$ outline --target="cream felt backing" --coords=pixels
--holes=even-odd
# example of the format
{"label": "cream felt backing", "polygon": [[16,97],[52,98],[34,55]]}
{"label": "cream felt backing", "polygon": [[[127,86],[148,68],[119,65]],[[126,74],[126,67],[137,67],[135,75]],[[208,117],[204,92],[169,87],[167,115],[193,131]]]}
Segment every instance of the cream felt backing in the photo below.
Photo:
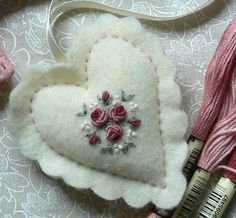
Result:
{"label": "cream felt backing", "polygon": [[[27,75],[11,94],[10,100],[9,123],[12,134],[17,141],[23,153],[27,156],[38,161],[45,173],[54,177],[62,177],[67,184],[79,188],[90,188],[100,196],[106,199],[116,199],[122,197],[129,204],[134,207],[141,207],[150,202],[161,208],[165,209],[174,207],[180,201],[186,185],[185,179],[181,172],[183,163],[187,153],[187,146],[183,139],[186,127],[186,114],[180,110],[180,92],[174,80],[175,66],[163,53],[157,37],[145,31],[137,20],[133,18],[124,18],[120,19],[110,15],[103,15],[92,25],[80,29],[78,33],[74,38],[67,63],[50,66],[35,66],[28,69]],[[90,121],[90,109],[86,116],[80,117],[76,116],[83,106],[97,100],[97,95],[101,95],[105,89],[114,95],[119,94],[122,89],[127,93],[136,95],[133,100],[138,105],[137,116],[143,121],[137,132],[138,136],[132,140],[137,145],[126,153],[112,154],[102,154],[97,147],[104,146],[107,142],[105,132],[101,133],[101,145],[90,146],[81,125],[86,121]],[[126,133],[128,126],[124,127],[125,134],[119,143],[123,143],[126,139]],[[128,101],[123,104],[127,111],[131,109]],[[91,125],[91,128],[97,129]]]}

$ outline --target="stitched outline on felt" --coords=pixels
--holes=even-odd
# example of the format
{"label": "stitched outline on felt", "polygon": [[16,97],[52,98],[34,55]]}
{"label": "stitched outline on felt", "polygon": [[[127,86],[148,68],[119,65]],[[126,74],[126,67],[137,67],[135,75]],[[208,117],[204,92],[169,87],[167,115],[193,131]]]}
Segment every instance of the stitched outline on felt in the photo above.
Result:
{"label": "stitched outline on felt", "polygon": [[[109,34],[103,36],[99,39],[95,41],[93,45],[89,48],[88,55],[88,56],[85,60],[85,71],[87,74],[88,70],[88,64],[90,56],[95,46],[96,45],[104,39],[111,37],[112,38],[117,40],[121,40],[125,42],[130,43],[132,46],[140,51],[140,53],[144,54],[148,59],[153,66],[156,73],[157,79],[157,86],[158,90],[157,94],[158,112],[158,122],[160,129],[159,127],[160,140],[163,152],[163,167],[164,165],[163,175],[166,176],[166,156],[164,143],[162,134],[161,125],[162,127],[161,116],[160,105],[159,86],[159,78],[157,68],[154,63],[153,59],[152,59],[151,55],[146,54],[144,50],[139,47],[138,46],[136,43],[124,37],[120,36],[116,34]],[[86,79],[87,83],[88,81],[88,76]],[[88,85],[85,87],[88,88]]]}
{"label": "stitched outline on felt", "polygon": [[[136,43],[132,42],[127,39],[117,35],[107,35],[102,37],[93,44],[90,48],[88,54],[88,58],[85,59],[86,66],[85,67],[85,71],[87,74],[89,59],[95,45],[102,41],[102,40],[107,38],[110,37],[117,40],[121,40],[125,42],[130,43],[134,48],[139,49],[140,52],[145,55],[153,66],[157,76],[157,84],[159,89],[159,78],[157,68],[154,64],[152,57],[144,52],[140,47],[138,47]],[[59,153],[51,146],[48,143],[42,136],[36,125],[35,120],[33,114],[33,110],[32,103],[37,93],[44,88],[54,86],[67,85],[81,87],[79,86],[80,85],[67,83],[63,83],[56,84],[50,84],[42,85],[42,87],[34,91],[33,95],[30,99],[30,114],[32,118],[32,122],[41,139],[52,149],[57,153],[65,157],[64,155]],[[158,114],[158,118],[159,130],[161,146],[163,151],[163,169],[164,167],[163,173],[164,178],[166,175],[166,159],[165,148],[163,140],[162,132],[161,128],[162,124],[161,119],[160,102],[159,91],[157,91]],[[115,173],[111,173],[104,170],[88,166],[84,167],[88,167],[97,171],[104,172],[122,178],[136,181],[154,186],[153,184],[144,182],[137,179],[132,179]],[[166,188],[166,184],[163,185],[165,186],[160,186],[161,190]],[[67,157],[70,160],[74,162],[75,161]],[[88,83],[88,76],[86,80]],[[84,166],[83,164],[79,163],[79,164]]]}

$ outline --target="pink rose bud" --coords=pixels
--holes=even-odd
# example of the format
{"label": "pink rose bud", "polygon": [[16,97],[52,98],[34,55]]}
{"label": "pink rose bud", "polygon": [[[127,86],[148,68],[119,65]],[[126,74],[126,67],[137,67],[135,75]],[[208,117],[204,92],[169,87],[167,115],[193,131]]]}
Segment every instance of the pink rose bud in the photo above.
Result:
{"label": "pink rose bud", "polygon": [[110,99],[110,95],[108,91],[104,91],[102,94],[102,99],[104,103],[105,101],[105,103]]}
{"label": "pink rose bud", "polygon": [[94,134],[90,136],[89,141],[90,144],[96,144],[98,141],[98,136]]}
{"label": "pink rose bud", "polygon": [[113,106],[109,109],[108,114],[110,118],[117,122],[119,122],[125,119],[127,114],[127,112],[124,107],[123,105],[115,105]]}
{"label": "pink rose bud", "polygon": [[128,123],[130,123],[133,127],[137,127],[140,126],[141,122],[141,120],[137,118],[134,118],[128,121]]}
{"label": "pink rose bud", "polygon": [[93,125],[97,127],[99,127],[103,126],[106,122],[108,118],[108,117],[104,109],[99,107],[98,107],[94,109],[91,114],[91,120]]}
{"label": "pink rose bud", "polygon": [[123,131],[122,127],[116,124],[112,125],[109,125],[106,129],[107,136],[106,134],[106,136],[108,140],[112,142],[113,141],[115,141],[119,139],[123,136]]}
{"label": "pink rose bud", "polygon": [[8,58],[4,52],[0,50],[0,85],[3,86],[8,85],[11,80],[11,78],[14,72],[13,66]]}

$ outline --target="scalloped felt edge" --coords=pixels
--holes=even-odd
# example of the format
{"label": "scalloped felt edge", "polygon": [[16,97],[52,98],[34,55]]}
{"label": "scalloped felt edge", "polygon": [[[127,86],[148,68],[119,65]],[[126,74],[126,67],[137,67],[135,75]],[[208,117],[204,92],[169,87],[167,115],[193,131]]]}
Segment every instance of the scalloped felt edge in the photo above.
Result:
{"label": "scalloped felt edge", "polygon": [[[187,122],[186,114],[180,110],[181,95],[178,86],[174,81],[175,71],[175,65],[164,55],[156,36],[143,30],[140,24],[136,19],[127,17],[121,19],[110,15],[103,15],[91,26],[81,28],[73,41],[74,45],[69,53],[68,63],[64,64],[58,64],[51,66],[41,66],[37,65],[29,68],[26,73],[25,77],[17,87],[12,92],[10,98],[9,121],[9,130],[18,144],[23,154],[32,159],[38,161],[43,171],[50,176],[63,179],[67,184],[79,189],[92,189],[96,194],[105,199],[112,200],[123,198],[130,206],[140,208],[152,201],[157,207],[165,209],[170,209],[176,206],[181,199],[186,187],[186,181],[182,173],[182,167],[187,154],[187,144],[183,141],[183,136],[186,130]],[[137,44],[151,56],[155,65],[158,69],[160,81],[159,81],[161,105],[161,111],[165,111],[170,117],[161,112],[161,118],[164,122],[162,129],[165,146],[166,174],[164,179],[166,187],[154,186],[136,181],[123,178],[106,173],[97,171],[70,160],[54,151],[44,142],[41,139],[33,125],[32,120],[29,115],[30,100],[34,92],[43,86],[51,84],[74,84],[74,81],[81,81],[76,85],[81,85],[85,78],[85,70],[76,62],[76,58],[82,58],[86,64],[86,55],[89,49],[96,41],[104,36],[104,34],[112,34],[127,38]],[[75,49],[81,46],[82,42],[86,42],[81,50]]]}

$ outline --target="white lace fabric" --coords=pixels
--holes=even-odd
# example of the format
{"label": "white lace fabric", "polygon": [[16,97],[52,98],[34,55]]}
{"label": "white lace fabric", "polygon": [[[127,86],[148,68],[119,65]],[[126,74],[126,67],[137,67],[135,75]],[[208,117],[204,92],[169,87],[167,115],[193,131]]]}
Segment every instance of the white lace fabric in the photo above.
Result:
{"label": "white lace fabric", "polygon": [[[10,137],[6,124],[7,116],[7,106],[8,90],[0,91],[0,217],[14,217],[18,218],[25,217],[92,217],[145,217],[150,208],[135,210],[129,207],[121,200],[109,202],[101,199],[89,191],[78,191],[65,186],[63,182],[50,179],[42,173],[36,164],[21,155],[15,143]],[[190,130],[201,102],[206,68],[225,28],[235,15],[236,7],[236,1],[218,0],[206,9],[198,13],[176,21],[156,22],[143,22],[146,28],[158,35],[165,49],[165,53],[175,61],[177,65],[176,80],[181,88],[183,99],[183,108],[188,113]],[[17,84],[24,75],[26,65],[37,63],[50,64],[55,61],[52,56],[46,38],[47,10],[49,6],[49,1],[35,0],[31,1],[21,0],[10,0],[1,4],[0,21],[0,49],[5,50],[15,67],[13,86]],[[164,1],[146,0],[100,0],[99,2],[118,7],[151,15],[162,15],[169,16],[180,15],[197,6],[204,1],[186,0],[170,0]],[[65,14],[56,26],[55,35],[60,45],[66,51],[72,32],[80,26],[92,23],[101,12],[80,10]],[[224,217],[229,218],[236,217],[236,206],[232,203],[236,200],[234,198]]]}

